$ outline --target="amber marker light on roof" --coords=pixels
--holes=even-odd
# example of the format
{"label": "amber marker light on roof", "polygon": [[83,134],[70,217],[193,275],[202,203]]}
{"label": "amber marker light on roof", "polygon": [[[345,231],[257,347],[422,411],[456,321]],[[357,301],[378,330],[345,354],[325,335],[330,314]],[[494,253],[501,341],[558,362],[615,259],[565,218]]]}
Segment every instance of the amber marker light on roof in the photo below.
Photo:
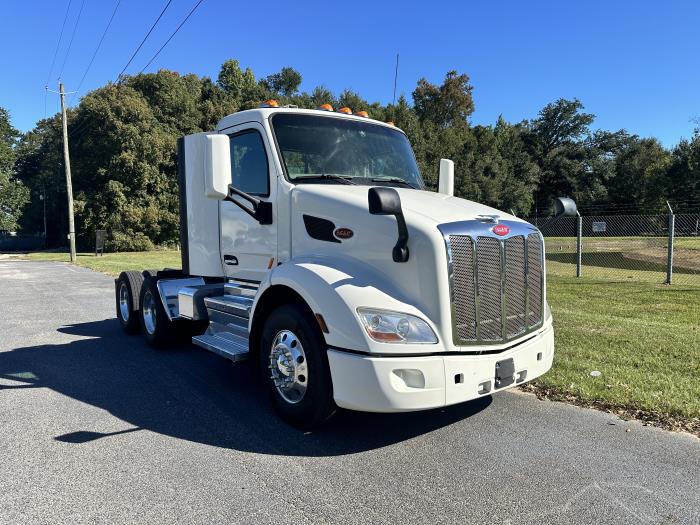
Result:
{"label": "amber marker light on roof", "polygon": [[261,103],[259,107],[264,108],[275,108],[279,107],[279,105],[278,101],[273,99],[269,99]]}
{"label": "amber marker light on roof", "polygon": [[369,116],[367,111],[358,111],[360,112],[356,112],[355,115],[358,116],[368,118]]}
{"label": "amber marker light on roof", "polygon": [[317,108],[320,110],[329,111],[333,111],[333,108],[331,104],[326,103],[321,105]]}
{"label": "amber marker light on roof", "polygon": [[352,115],[352,110],[348,107],[343,107],[337,110],[340,113]]}

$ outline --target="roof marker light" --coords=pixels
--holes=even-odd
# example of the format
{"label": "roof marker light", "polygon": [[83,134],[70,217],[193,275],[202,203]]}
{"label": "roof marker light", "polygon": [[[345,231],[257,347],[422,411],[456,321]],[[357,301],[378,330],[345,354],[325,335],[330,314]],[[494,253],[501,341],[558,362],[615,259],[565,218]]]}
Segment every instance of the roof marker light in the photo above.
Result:
{"label": "roof marker light", "polygon": [[334,109],[331,104],[327,103],[323,104],[318,107],[319,110],[328,111],[333,111]]}
{"label": "roof marker light", "polygon": [[340,113],[351,115],[352,115],[352,110],[348,107],[343,107],[337,110]]}
{"label": "roof marker light", "polygon": [[278,101],[273,99],[270,99],[265,101],[258,106],[261,108],[275,108],[279,107],[279,105]]}
{"label": "roof marker light", "polygon": [[356,116],[365,117],[363,118],[368,118],[369,116],[367,111],[359,111],[355,113]]}

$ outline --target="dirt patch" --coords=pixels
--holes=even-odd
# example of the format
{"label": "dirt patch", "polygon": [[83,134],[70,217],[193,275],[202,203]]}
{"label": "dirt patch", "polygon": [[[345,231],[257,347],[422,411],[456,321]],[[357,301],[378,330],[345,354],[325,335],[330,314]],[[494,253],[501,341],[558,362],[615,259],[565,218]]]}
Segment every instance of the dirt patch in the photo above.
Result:
{"label": "dirt patch", "polygon": [[520,387],[522,391],[533,393],[540,399],[563,402],[587,408],[592,408],[614,414],[624,420],[638,420],[648,425],[679,432],[686,432],[700,438],[700,418],[686,418],[674,415],[643,410],[619,404],[598,400],[587,400],[568,392],[560,391],[530,383]]}
{"label": "dirt patch", "polygon": [[[690,273],[696,272],[700,272],[700,253],[696,250],[679,248],[674,247],[673,265],[675,270],[686,270]],[[667,259],[667,249],[664,247],[651,247],[637,250],[627,253],[623,252],[623,256],[628,259],[657,263],[666,265]]]}

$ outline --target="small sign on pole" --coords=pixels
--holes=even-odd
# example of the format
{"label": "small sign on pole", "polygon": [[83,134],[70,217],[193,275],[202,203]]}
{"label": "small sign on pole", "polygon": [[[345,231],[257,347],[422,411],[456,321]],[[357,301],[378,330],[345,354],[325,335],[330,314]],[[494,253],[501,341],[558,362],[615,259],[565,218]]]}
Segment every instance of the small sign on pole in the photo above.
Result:
{"label": "small sign on pole", "polygon": [[104,246],[106,234],[106,230],[96,230],[96,243],[95,254],[97,257],[98,253],[103,256],[104,252]]}

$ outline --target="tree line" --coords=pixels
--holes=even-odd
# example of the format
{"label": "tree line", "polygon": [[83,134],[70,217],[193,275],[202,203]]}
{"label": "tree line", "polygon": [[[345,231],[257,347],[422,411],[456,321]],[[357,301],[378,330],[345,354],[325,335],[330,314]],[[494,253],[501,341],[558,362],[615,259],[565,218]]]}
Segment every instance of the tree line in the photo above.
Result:
{"label": "tree line", "polygon": [[[321,85],[309,92],[300,92],[302,74],[289,67],[263,78],[256,78],[251,69],[242,69],[235,59],[222,64],[217,80],[165,70],[128,77],[117,83],[110,83],[85,95],[77,107],[68,110],[70,147],[79,246],[91,247],[96,229],[107,229],[109,250],[146,250],[158,245],[174,245],[178,240],[179,223],[176,169],[176,140],[182,135],[212,130],[224,115],[254,107],[269,97],[304,108],[315,108],[325,103],[367,111],[373,119],[392,121],[407,133],[428,188],[436,189],[439,158],[455,160],[455,194],[524,216],[547,214],[554,196],[571,196],[581,207],[620,206],[627,214],[662,208],[666,200],[700,203],[700,131],[668,150],[656,138],[643,138],[623,130],[613,131],[592,130],[595,116],[586,112],[581,101],[560,99],[547,104],[534,118],[513,124],[500,117],[493,125],[472,125],[469,120],[475,108],[469,76],[450,70],[439,85],[420,79],[408,100],[404,95],[394,104],[371,103],[350,89],[336,95]],[[67,218],[60,114],[39,121],[31,131],[21,134],[11,126],[8,113],[0,107],[0,230],[43,231],[44,204],[48,218],[47,239],[49,246],[65,245]]]}

